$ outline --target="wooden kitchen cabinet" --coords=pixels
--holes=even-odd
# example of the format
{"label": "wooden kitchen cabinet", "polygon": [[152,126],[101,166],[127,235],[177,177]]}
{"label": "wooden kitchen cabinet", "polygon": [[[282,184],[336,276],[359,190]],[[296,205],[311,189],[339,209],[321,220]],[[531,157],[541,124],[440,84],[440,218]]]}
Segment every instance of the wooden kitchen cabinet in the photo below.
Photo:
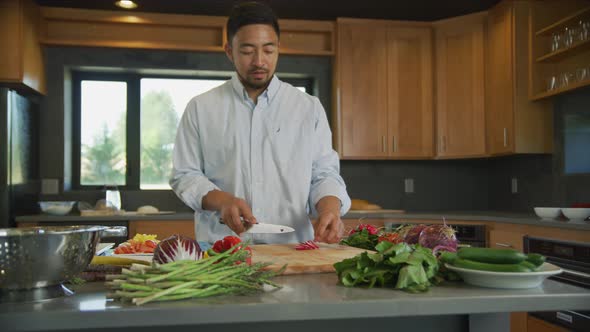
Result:
{"label": "wooden kitchen cabinet", "polygon": [[528,63],[529,30],[528,21],[530,3],[526,1],[504,1],[489,10],[487,19],[486,56],[485,70],[486,84],[485,88],[487,152],[491,155],[498,155],[516,153],[552,153],[553,136],[552,103],[548,101],[531,102],[528,97],[529,68]]}
{"label": "wooden kitchen cabinet", "polygon": [[40,28],[40,9],[32,0],[0,0],[0,44],[3,51],[0,57],[0,85],[28,92],[46,93],[46,88],[42,49],[39,42]]}
{"label": "wooden kitchen cabinet", "polygon": [[514,232],[501,230],[496,230],[494,229],[489,231],[489,239],[488,246],[492,248],[502,248],[504,249],[509,248],[514,249],[519,251],[523,251],[523,238],[524,234],[518,232]]}
{"label": "wooden kitchen cabinet", "polygon": [[340,119],[339,130],[341,143],[340,156],[344,159],[367,158],[385,158],[388,154],[386,149],[387,125],[387,70],[386,72],[387,49],[384,45],[387,35],[384,22],[377,24],[362,20],[351,20],[337,19],[338,34],[337,61],[338,74],[337,85],[338,105],[337,110]]}
{"label": "wooden kitchen cabinet", "polygon": [[388,127],[388,143],[386,147],[390,156],[398,158],[409,158],[416,159],[432,157],[434,152],[433,99],[432,29],[428,27],[414,27],[392,26],[387,29],[387,78],[388,86],[387,93]]}
{"label": "wooden kitchen cabinet", "polygon": [[[574,36],[573,43],[567,47],[563,41],[557,50],[552,50],[553,35],[557,33],[563,33],[566,27],[570,29],[579,27],[579,21],[586,21],[590,19],[590,6],[588,0],[548,0],[544,1],[530,1],[531,9],[529,19],[531,29],[530,34],[531,39],[529,64],[531,72],[529,83],[529,97],[533,100],[542,100],[590,85],[590,78],[587,74],[585,79],[576,77],[576,71],[583,68],[587,68],[590,63],[590,39],[580,40]],[[548,82],[550,77],[559,77],[569,72],[572,76],[566,86],[560,86],[550,89]]]}
{"label": "wooden kitchen cabinet", "polygon": [[425,23],[402,23],[390,21],[355,19],[337,19],[338,34],[337,71],[336,80],[337,92],[336,141],[342,159],[411,159],[430,158],[433,154],[432,55],[432,29]]}
{"label": "wooden kitchen cabinet", "polygon": [[483,12],[435,22],[433,25],[435,29],[436,87],[436,134],[437,158],[478,157],[486,155],[485,134],[484,66],[484,45],[485,23],[487,12]]}
{"label": "wooden kitchen cabinet", "polygon": [[[567,329],[537,318],[532,316],[527,316],[527,332],[566,332],[571,331]],[[510,330],[512,332],[516,332],[514,331]]]}

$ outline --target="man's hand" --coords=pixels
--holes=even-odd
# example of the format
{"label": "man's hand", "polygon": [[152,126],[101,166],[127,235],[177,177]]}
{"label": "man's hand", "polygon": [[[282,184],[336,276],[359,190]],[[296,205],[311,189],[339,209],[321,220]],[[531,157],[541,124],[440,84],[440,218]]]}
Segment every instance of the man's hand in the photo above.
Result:
{"label": "man's hand", "polygon": [[332,196],[325,196],[315,205],[319,215],[317,221],[313,224],[315,237],[314,240],[319,242],[332,243],[338,243],[344,234],[344,226],[340,217],[340,208],[341,204],[339,198]]}
{"label": "man's hand", "polygon": [[256,219],[253,215],[251,209],[245,200],[236,197],[226,192],[215,190],[208,193],[203,199],[202,205],[204,209],[210,210],[219,211],[224,224],[228,226],[232,231],[239,235],[245,231],[248,227],[248,224],[253,224],[257,223]]}

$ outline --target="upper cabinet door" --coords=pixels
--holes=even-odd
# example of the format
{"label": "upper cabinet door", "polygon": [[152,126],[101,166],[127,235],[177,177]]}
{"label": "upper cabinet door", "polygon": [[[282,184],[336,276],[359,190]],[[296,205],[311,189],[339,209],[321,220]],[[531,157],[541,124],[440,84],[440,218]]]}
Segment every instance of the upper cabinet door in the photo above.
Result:
{"label": "upper cabinet door", "polygon": [[46,94],[46,88],[42,49],[39,42],[40,28],[40,8],[33,0],[14,0],[12,1],[0,1],[0,39],[3,47],[0,59],[0,85],[5,85],[28,93],[32,91],[41,94]]}
{"label": "upper cabinet door", "polygon": [[436,96],[437,142],[437,157],[473,157],[484,156],[486,152],[485,139],[484,82],[484,39],[485,13],[478,13],[442,21],[435,23],[437,90]]}
{"label": "upper cabinet door", "polygon": [[433,81],[432,48],[432,29],[428,27],[390,27],[387,31],[388,112],[389,122],[388,130],[389,150],[391,156],[402,158],[428,158],[433,156]]}
{"label": "upper cabinet door", "polygon": [[501,3],[489,11],[487,27],[488,31],[487,41],[486,92],[486,116],[488,153],[494,155],[514,152],[514,106],[515,76],[513,54],[515,50],[513,40],[513,11],[510,3]]}
{"label": "upper cabinet door", "polygon": [[337,66],[339,105],[341,146],[341,157],[351,159],[383,158],[388,156],[387,121],[387,72],[386,68],[387,50],[385,46],[387,30],[374,24],[347,22],[338,20],[338,41]]}

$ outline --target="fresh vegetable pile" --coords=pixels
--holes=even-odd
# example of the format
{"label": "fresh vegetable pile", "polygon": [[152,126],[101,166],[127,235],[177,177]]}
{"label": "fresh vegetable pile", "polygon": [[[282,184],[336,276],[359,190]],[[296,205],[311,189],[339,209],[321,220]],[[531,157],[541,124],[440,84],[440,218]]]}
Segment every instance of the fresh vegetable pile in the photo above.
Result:
{"label": "fresh vegetable pile", "polygon": [[441,255],[441,260],[450,265],[461,268],[497,272],[530,272],[537,271],[545,261],[545,257],[539,254],[532,253],[527,255],[516,250],[510,249],[482,248],[460,248],[457,253],[446,252]]}
{"label": "fresh vegetable pile", "polygon": [[454,229],[446,224],[425,225],[421,224],[415,225],[403,225],[392,231],[386,231],[382,229],[378,229],[371,225],[367,224],[361,224],[349,232],[349,236],[341,241],[342,244],[363,249],[374,250],[376,245],[384,240],[396,244],[402,242],[409,244],[419,244],[423,247],[432,249],[435,254],[439,251],[456,251],[458,243]]}
{"label": "fresh vegetable pile", "polygon": [[[220,240],[216,241],[212,247],[205,253],[209,256],[214,256],[220,253],[223,253],[229,251],[235,252],[242,248],[241,241],[240,237],[232,236],[227,236]],[[251,264],[251,259],[252,251],[250,247],[246,245],[243,249],[248,252],[245,262],[249,265]]]}
{"label": "fresh vegetable pile", "polygon": [[430,249],[417,245],[411,245],[404,243],[395,244],[387,241],[382,241],[375,246],[376,253],[364,252],[352,258],[334,264],[340,282],[345,286],[388,287],[413,292],[420,292],[428,290],[431,285],[440,281],[437,277],[438,267],[438,261]]}
{"label": "fresh vegetable pile", "polygon": [[151,267],[134,264],[128,269],[123,269],[121,275],[107,275],[107,285],[113,292],[107,295],[111,298],[131,302],[137,305],[141,305],[155,301],[167,301],[192,298],[199,298],[225,294],[243,294],[261,290],[265,284],[278,288],[280,288],[269,279],[283,272],[263,271],[263,269],[271,263],[242,264],[250,254],[242,244],[239,243],[227,250],[214,256],[197,260],[180,260],[164,264],[155,264]]}
{"label": "fresh vegetable pile", "polygon": [[379,238],[379,234],[382,233],[380,230],[369,224],[360,224],[350,231],[347,237],[342,240],[341,244],[359,248],[363,249],[374,250]]}
{"label": "fresh vegetable pile", "polygon": [[158,235],[146,234],[136,234],[133,239],[127,241],[120,244],[114,251],[115,254],[124,254],[147,253],[153,253],[155,249],[159,242],[156,238]]}

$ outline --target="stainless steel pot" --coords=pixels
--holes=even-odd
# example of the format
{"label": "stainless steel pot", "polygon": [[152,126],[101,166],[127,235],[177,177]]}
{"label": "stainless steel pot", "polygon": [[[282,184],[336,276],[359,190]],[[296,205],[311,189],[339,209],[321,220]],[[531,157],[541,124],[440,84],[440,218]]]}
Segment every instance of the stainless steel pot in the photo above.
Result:
{"label": "stainless steel pot", "polygon": [[98,226],[47,226],[43,227],[17,228],[0,229],[0,289],[28,289],[56,285],[77,275],[84,270],[91,260],[100,237],[100,232],[106,227]]}

